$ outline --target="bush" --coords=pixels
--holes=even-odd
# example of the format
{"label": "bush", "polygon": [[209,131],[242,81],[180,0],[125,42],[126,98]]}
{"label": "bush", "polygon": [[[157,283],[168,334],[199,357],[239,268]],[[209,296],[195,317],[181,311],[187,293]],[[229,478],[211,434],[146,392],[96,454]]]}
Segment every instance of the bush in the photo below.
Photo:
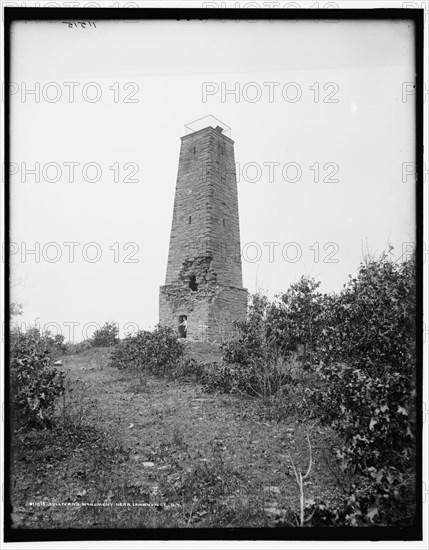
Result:
{"label": "bush", "polygon": [[272,312],[274,307],[264,295],[256,294],[250,297],[247,320],[235,323],[238,335],[222,344],[222,363],[214,364],[206,369],[204,376],[204,383],[208,390],[217,389],[221,391],[242,393],[261,398],[265,401],[271,401],[274,395],[287,393],[288,386],[295,381],[292,375],[293,356],[291,349],[283,344],[279,335],[273,329],[273,317]]}
{"label": "bush", "polygon": [[53,367],[51,354],[49,348],[51,344],[48,338],[40,335],[37,329],[31,329],[25,333],[15,330],[11,334],[10,376],[10,394],[12,406],[12,419],[25,427],[51,427],[54,415],[55,400],[64,392],[64,374]]}
{"label": "bush", "polygon": [[324,360],[320,373],[326,384],[326,391],[320,396],[324,415],[346,439],[346,444],[342,452],[342,457],[346,465],[363,471],[370,466],[380,467],[387,464],[403,468],[409,466],[414,454],[415,412],[415,283],[413,258],[399,266],[384,255],[378,260],[361,265],[358,276],[350,281],[338,296],[330,300],[331,307],[326,313],[325,335],[323,352]]}
{"label": "bush", "polygon": [[130,369],[138,372],[141,377],[145,377],[150,372],[159,375],[167,374],[172,372],[180,359],[183,355],[184,349],[183,345],[178,339],[174,330],[168,327],[163,327],[158,325],[153,332],[147,331],[138,331],[137,334],[128,336],[119,342],[116,346],[111,357],[110,364],[120,369]]}
{"label": "bush", "polygon": [[415,421],[413,411],[413,403],[415,392],[412,381],[404,375],[394,371],[391,367],[386,366],[384,372],[376,375],[344,365],[332,365],[321,370],[327,382],[327,388],[321,400],[325,417],[340,434],[344,436],[346,442],[342,450],[338,450],[338,456],[345,466],[364,472],[370,467],[380,467],[386,464],[400,467],[409,466],[414,456],[414,439]]}
{"label": "bush", "polygon": [[118,343],[119,339],[118,335],[119,333],[119,329],[117,323],[111,322],[106,322],[101,328],[96,330],[93,336],[90,340],[92,346],[97,347],[110,347],[114,346]]}
{"label": "bush", "polygon": [[340,294],[327,298],[321,352],[324,361],[319,370],[326,387],[318,395],[323,419],[331,424],[344,438],[344,443],[336,452],[343,469],[359,474],[368,480],[370,489],[358,488],[349,496],[356,508],[351,517],[359,524],[368,520],[364,513],[380,517],[405,517],[410,514],[410,506],[405,497],[414,492],[413,481],[414,474],[416,413],[415,406],[416,389],[415,376],[416,361],[415,346],[415,272],[413,258],[402,264],[393,263],[385,253],[378,261],[372,260],[361,265],[358,276],[347,283]]}
{"label": "bush", "polygon": [[41,340],[44,344],[46,348],[50,353],[53,359],[56,359],[62,355],[67,352],[67,347],[64,342],[65,338],[64,336],[59,334],[54,335],[49,331],[47,331],[42,335]]}
{"label": "bush", "polygon": [[[371,259],[362,263],[356,277],[349,280],[339,294],[323,295],[317,292],[318,282],[303,278],[270,304],[265,297],[255,296],[251,302],[247,321],[238,324],[239,335],[222,346],[224,365],[211,366],[204,373],[206,387],[226,391],[241,391],[262,397],[271,404],[270,411],[276,417],[302,411],[302,404],[310,416],[317,416],[330,423],[343,438],[344,443],[336,452],[343,469],[360,476],[360,485],[349,495],[343,509],[333,514],[347,525],[372,524],[375,516],[383,522],[390,512],[396,517],[409,514],[404,495],[412,493],[413,470],[415,457],[416,337],[415,311],[416,303],[415,258],[399,263],[393,261],[389,255],[391,249],[377,260]],[[309,370],[305,384],[303,378],[293,389],[295,399],[286,401],[285,395],[297,381],[292,364],[295,355],[301,371]],[[280,358],[288,368],[289,379],[277,365]]]}
{"label": "bush", "polygon": [[271,402],[275,396],[286,394],[291,384],[295,384],[293,378],[284,366],[283,362],[278,358],[274,358],[270,360],[257,360],[247,364],[220,362],[214,362],[203,365],[200,376],[200,380],[207,392],[218,391],[229,393],[238,393],[260,398],[265,402]]}
{"label": "bush", "polygon": [[265,321],[266,311],[269,304],[268,299],[264,296],[260,294],[256,294],[250,297],[247,320],[235,322],[235,327],[239,335],[232,338],[225,342],[221,345],[222,354],[222,358],[225,363],[248,365],[252,362],[258,359],[262,359],[268,351],[266,337],[266,325]]}
{"label": "bush", "polygon": [[301,374],[306,370],[311,370],[314,362],[318,359],[317,355],[318,343],[322,329],[324,308],[323,297],[317,290],[321,283],[311,278],[302,276],[299,281],[291,285],[287,291],[277,296],[267,309],[266,322],[266,327],[267,338],[278,351],[292,359],[298,360]]}
{"label": "bush", "polygon": [[171,372],[172,376],[180,378],[189,381],[196,382],[200,382],[202,378],[206,364],[198,361],[192,358],[182,357],[176,362],[175,368]]}
{"label": "bush", "polygon": [[49,352],[52,358],[56,359],[67,352],[67,345],[64,343],[65,337],[59,334],[53,335],[49,330],[41,333],[39,328],[35,326],[34,327],[30,327],[24,332],[17,326],[11,325],[11,332],[12,338],[20,333],[21,336],[25,334],[26,338],[31,339],[38,343],[38,348]]}
{"label": "bush", "polygon": [[416,296],[414,258],[400,265],[391,261],[385,253],[380,259],[361,264],[357,277],[349,280],[340,294],[328,297],[325,305],[324,326],[322,344],[322,358],[326,363],[343,362],[373,373],[382,372],[386,364],[394,369],[414,376],[415,354],[415,337],[416,333],[415,318]]}
{"label": "bush", "polygon": [[308,524],[314,527],[365,527],[374,525],[385,526],[397,526],[402,527],[413,524],[414,509],[407,500],[407,492],[402,484],[395,492],[394,498],[389,498],[385,492],[386,488],[375,482],[371,487],[364,483],[361,487],[353,486],[351,492],[340,503],[335,505],[321,501],[309,501],[304,509],[305,516],[309,518]]}

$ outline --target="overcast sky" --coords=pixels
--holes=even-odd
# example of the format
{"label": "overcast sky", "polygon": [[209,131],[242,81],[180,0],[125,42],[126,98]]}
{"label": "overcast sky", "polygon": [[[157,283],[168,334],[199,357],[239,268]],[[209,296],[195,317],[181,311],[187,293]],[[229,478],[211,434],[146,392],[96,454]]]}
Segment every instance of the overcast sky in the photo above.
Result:
{"label": "overcast sky", "polygon": [[24,305],[23,321],[57,322],[67,337],[67,323],[78,323],[74,337],[81,340],[84,325],[91,322],[119,321],[122,332],[127,321],[149,329],[157,323],[159,286],[164,284],[180,144],[187,123],[211,113],[232,128],[237,166],[244,285],[251,293],[260,288],[272,297],[304,274],[320,279],[323,292],[339,291],[349,275],[356,273],[364,249],[379,255],[390,241],[399,256],[415,236],[414,177],[411,173],[414,160],[414,100],[411,84],[414,80],[413,26],[406,22],[220,22],[104,22],[73,28],[62,22],[14,23],[12,46],[11,154],[12,168],[11,187],[12,299]]}

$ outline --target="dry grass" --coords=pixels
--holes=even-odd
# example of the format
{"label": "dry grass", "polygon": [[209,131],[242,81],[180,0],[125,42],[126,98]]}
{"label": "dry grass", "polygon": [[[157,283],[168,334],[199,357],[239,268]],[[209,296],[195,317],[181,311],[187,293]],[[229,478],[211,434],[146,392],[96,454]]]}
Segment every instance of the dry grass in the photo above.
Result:
{"label": "dry grass", "polygon": [[[84,385],[88,413],[83,426],[72,435],[61,433],[30,434],[18,441],[13,456],[13,481],[14,527],[82,527],[250,527],[274,526],[279,520],[265,509],[291,510],[285,525],[299,509],[299,495],[288,455],[292,456],[297,468],[304,468],[308,461],[306,437],[310,436],[313,448],[313,469],[305,485],[305,498],[337,499],[342,491],[323,458],[334,436],[329,429],[295,420],[281,423],[264,419],[255,400],[224,394],[205,394],[199,385],[149,376],[146,386],[140,389],[133,377],[108,366],[109,350],[99,349],[63,358],[64,369],[76,390],[76,407],[82,406],[79,385]],[[30,508],[26,503],[40,500],[60,502],[119,502],[174,503],[174,508],[124,507]],[[219,358],[219,350],[202,345],[189,345],[187,353],[197,360]]]}

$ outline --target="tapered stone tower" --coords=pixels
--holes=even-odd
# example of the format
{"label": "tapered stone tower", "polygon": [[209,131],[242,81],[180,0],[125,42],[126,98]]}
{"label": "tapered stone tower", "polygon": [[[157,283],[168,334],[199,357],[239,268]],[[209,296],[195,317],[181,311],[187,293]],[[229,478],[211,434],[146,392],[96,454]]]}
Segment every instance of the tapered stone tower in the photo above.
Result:
{"label": "tapered stone tower", "polygon": [[160,286],[160,324],[173,328],[180,336],[195,340],[218,341],[232,333],[234,320],[245,319],[247,303],[247,291],[243,288],[240,243],[237,188],[234,153],[234,142],[225,134],[227,127],[212,117],[205,117],[202,121],[203,128],[182,137],[165,286]]}

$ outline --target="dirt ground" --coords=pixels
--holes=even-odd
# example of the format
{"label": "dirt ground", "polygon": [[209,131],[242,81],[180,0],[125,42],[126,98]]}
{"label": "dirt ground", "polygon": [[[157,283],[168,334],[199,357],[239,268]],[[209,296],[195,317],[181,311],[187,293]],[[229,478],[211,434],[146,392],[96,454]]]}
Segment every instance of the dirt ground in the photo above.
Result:
{"label": "dirt ground", "polygon": [[[261,404],[258,400],[234,395],[205,393],[200,385],[150,376],[145,387],[141,387],[133,375],[109,366],[109,349],[93,349],[79,355],[62,357],[63,369],[67,374],[70,392],[59,406],[59,414],[81,423],[82,429],[69,434],[51,432],[30,434],[14,454],[12,462],[12,491],[14,527],[48,528],[67,527],[93,528],[102,527],[266,527],[294,521],[292,512],[299,512],[299,492],[290,458],[304,473],[308,465],[308,449],[306,435],[310,437],[313,453],[313,467],[304,487],[305,500],[321,498],[328,502],[339,498],[341,494],[330,449],[334,435],[328,428],[294,418],[289,421],[267,421],[261,413]],[[188,346],[188,354],[198,359],[215,360],[217,350]],[[96,507],[89,505],[94,502],[105,505]],[[30,502],[43,504],[30,507]]]}

